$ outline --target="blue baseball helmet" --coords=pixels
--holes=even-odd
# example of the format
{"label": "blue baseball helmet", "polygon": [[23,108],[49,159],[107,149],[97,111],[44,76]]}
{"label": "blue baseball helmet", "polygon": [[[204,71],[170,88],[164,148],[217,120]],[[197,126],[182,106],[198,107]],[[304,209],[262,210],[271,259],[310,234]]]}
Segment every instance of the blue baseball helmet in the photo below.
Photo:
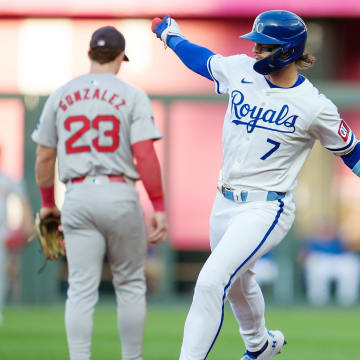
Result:
{"label": "blue baseball helmet", "polygon": [[261,13],[257,16],[254,22],[252,32],[239,37],[261,44],[271,44],[280,45],[270,55],[263,59],[258,61],[254,65],[254,70],[261,74],[268,74],[280,70],[303,55],[307,36],[307,29],[303,20],[298,16],[292,12],[281,10],[272,10]]}

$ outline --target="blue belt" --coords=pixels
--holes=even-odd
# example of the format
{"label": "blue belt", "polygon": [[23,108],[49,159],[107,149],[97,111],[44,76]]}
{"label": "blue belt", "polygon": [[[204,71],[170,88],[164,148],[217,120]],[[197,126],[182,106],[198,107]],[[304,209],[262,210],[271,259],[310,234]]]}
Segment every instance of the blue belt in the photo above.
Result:
{"label": "blue belt", "polygon": [[231,188],[224,185],[219,185],[218,189],[223,195],[227,199],[240,203],[244,202],[257,201],[273,201],[281,199],[286,196],[286,192],[264,191],[256,191],[258,190],[250,191],[243,191]]}

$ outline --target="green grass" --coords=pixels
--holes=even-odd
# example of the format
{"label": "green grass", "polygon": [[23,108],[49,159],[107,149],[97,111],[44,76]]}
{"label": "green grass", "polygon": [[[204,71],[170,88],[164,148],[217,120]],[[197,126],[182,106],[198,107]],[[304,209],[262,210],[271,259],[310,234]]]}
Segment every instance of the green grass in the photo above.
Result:
{"label": "green grass", "polygon": [[[329,308],[324,309],[298,308],[288,308],[284,309],[269,307],[267,311],[267,326],[271,329],[280,328],[286,335],[288,343],[278,360],[335,360],[360,359],[360,308],[349,309]],[[0,328],[0,360],[60,360],[68,359],[63,316],[63,306],[59,307],[6,307],[4,314],[4,323]],[[170,306],[150,305],[148,311],[144,350],[144,360],[177,360],[181,344],[183,328],[188,306]],[[116,325],[115,306],[101,305],[96,308],[92,354],[92,360],[110,360],[121,359],[119,340]],[[244,350],[243,344],[238,334],[237,326],[231,312],[227,309],[222,330],[216,343],[207,360],[239,360]]]}

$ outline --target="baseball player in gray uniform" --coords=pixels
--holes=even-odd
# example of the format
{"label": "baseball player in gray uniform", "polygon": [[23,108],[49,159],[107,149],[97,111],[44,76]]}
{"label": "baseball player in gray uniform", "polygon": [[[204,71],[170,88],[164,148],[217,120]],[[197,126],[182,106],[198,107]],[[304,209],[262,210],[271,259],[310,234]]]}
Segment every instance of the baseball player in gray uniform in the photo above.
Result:
{"label": "baseball player in gray uniform", "polygon": [[[2,323],[3,317],[2,313],[7,293],[8,293],[8,273],[7,268],[10,251],[11,263],[14,265],[18,266],[18,260],[15,252],[25,245],[27,239],[30,235],[32,231],[32,211],[26,196],[24,188],[21,182],[16,181],[5,174],[4,172],[0,171],[0,324]],[[8,219],[8,209],[9,211],[8,200],[10,195],[15,195],[19,200],[21,204],[22,216],[19,228],[15,231],[9,228]],[[2,151],[0,146],[0,164],[2,157]]]}
{"label": "baseball player in gray uniform", "polygon": [[49,97],[42,113],[38,126],[31,137],[38,143],[36,158],[36,177],[42,199],[40,217],[60,213],[54,202],[54,169],[56,156],[58,160],[60,180],[66,184],[66,192],[61,214],[69,272],[69,286],[66,303],[65,320],[68,343],[71,360],[89,360],[94,307],[98,299],[98,292],[104,255],[107,254],[113,276],[113,283],[116,294],[119,330],[122,346],[122,359],[127,360],[142,360],[142,347],[146,309],[144,265],[147,248],[145,224],[134,183],[141,178],[154,208],[148,242],[154,244],[163,242],[167,234],[167,225],[159,162],[152,143],[162,137],[154,123],[150,100],[144,92],[133,87],[116,77],[122,63],[129,60],[125,53],[125,40],[122,34],[113,27],[101,27],[93,33],[88,54],[91,62],[90,72],[74,79],[58,89]]}
{"label": "baseball player in gray uniform", "polygon": [[191,70],[214,82],[216,93],[229,95],[229,100],[223,126],[223,158],[217,193],[210,220],[210,244],[212,252],[201,270],[195,288],[193,300],[185,325],[183,342],[180,356],[180,360],[201,360],[206,359],[220,331],[223,322],[225,301],[229,300],[246,347],[242,360],[272,360],[285,345],[284,335],[280,330],[268,331],[265,324],[263,295],[256,281],[253,270],[256,260],[279,244],[288,232],[294,220],[295,210],[292,194],[298,175],[316,140],[331,152],[342,157],[345,163],[356,175],[360,176],[360,144],[348,125],[340,117],[335,105],[315,88],[308,79],[298,73],[297,69],[305,69],[311,66],[315,60],[305,49],[307,30],[304,21],[292,12],[278,10],[261,13],[255,20],[252,31],[242,37],[254,42],[254,59],[243,54],[226,57],[194,44],[185,39],[175,20],[167,16],[163,19],[153,19],[152,30]]}

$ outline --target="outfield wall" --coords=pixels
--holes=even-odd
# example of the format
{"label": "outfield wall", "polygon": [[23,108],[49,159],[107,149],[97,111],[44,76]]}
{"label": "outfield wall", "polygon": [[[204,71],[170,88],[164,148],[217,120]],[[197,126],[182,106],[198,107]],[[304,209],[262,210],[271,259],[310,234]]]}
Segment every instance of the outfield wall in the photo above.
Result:
{"label": "outfield wall", "polygon": [[[86,56],[89,38],[93,30],[101,26],[111,24],[122,30],[127,38],[127,53],[132,61],[122,67],[119,77],[145,90],[151,95],[156,123],[164,134],[164,140],[157,143],[156,147],[164,173],[170,224],[169,243],[149,252],[149,275],[152,279],[152,292],[154,297],[173,298],[183,294],[190,295],[197,275],[208,254],[208,222],[212,201],[215,195],[217,174],[221,163],[221,126],[227,98],[213,95],[213,84],[185,68],[168,48],[165,52],[163,46],[150,31],[150,18],[98,18],[29,18],[25,16],[1,18],[0,35],[7,53],[3,58],[0,70],[0,141],[4,146],[4,170],[17,179],[24,178],[33,210],[37,211],[41,204],[34,177],[34,164],[35,144],[29,139],[48,94],[68,80],[87,71],[89,64]],[[322,216],[337,217],[347,230],[347,241],[354,250],[360,252],[360,208],[358,179],[340,161],[316,145],[303,171],[295,194],[297,201],[297,219],[292,232],[280,246],[275,255],[282,269],[278,281],[269,291],[277,301],[290,302],[303,296],[303,280],[297,257],[301,239],[309,234],[313,225]],[[338,105],[343,117],[359,136],[360,132],[360,47],[356,47],[358,22],[357,18],[321,17],[309,14],[305,19],[309,30],[308,46],[318,60],[314,67],[304,74],[318,85],[325,94]],[[253,19],[248,16],[237,17],[228,18],[182,17],[179,21],[182,30],[190,40],[223,55],[242,53],[251,55],[252,44],[237,37],[251,29]],[[64,295],[66,288],[66,267],[64,262],[48,263],[43,273],[37,274],[44,262],[36,242],[28,246],[21,255],[20,295],[17,300],[30,303],[55,301]],[[151,206],[140,184],[139,189],[147,221],[151,212]],[[105,264],[102,291],[109,292],[109,273]],[[63,199],[63,186],[57,185],[57,201],[60,207]]]}
{"label": "outfield wall", "polygon": [[[152,294],[156,297],[169,298],[191,294],[195,279],[209,251],[208,240],[208,220],[216,188],[217,173],[221,163],[221,129],[222,117],[226,107],[226,98],[210,95],[195,95],[177,96],[151,96],[153,104],[156,122],[164,134],[164,139],[156,145],[163,171],[170,225],[170,234],[168,243],[158,248],[152,248],[149,252],[149,277]],[[360,210],[357,205],[348,198],[360,195],[359,191],[355,188],[348,194],[348,181],[352,181],[352,174],[347,172],[342,165],[338,164],[337,159],[319,146],[316,146],[305,167],[295,194],[298,209],[297,219],[293,229],[277,250],[276,257],[281,269],[278,280],[270,290],[276,301],[291,302],[303,289],[297,255],[301,240],[316,219],[324,215],[334,216],[346,211],[347,216],[344,221],[350,216],[359,218]],[[66,265],[65,261],[49,262],[43,272],[38,273],[44,262],[38,242],[33,242],[21,253],[21,301],[32,303],[55,301],[64,295],[66,288]],[[9,95],[1,95],[0,106],[6,99],[8,106],[22,107],[23,111],[16,111],[25,126],[23,134],[18,139],[24,139],[23,173],[28,195],[34,212],[40,208],[40,199],[34,176],[35,146],[30,137],[38,119],[46,97],[42,96]],[[360,97],[360,87],[340,87],[335,84],[319,84],[344,113],[350,115],[348,121],[356,133],[360,133],[360,109],[357,102]],[[142,185],[138,187],[147,222],[151,215],[152,209]],[[105,262],[102,289],[106,293],[111,291],[109,270]],[[360,250],[358,229],[354,226],[351,237],[355,238],[354,249]],[[61,208],[64,186],[57,184],[57,203]],[[22,141],[16,145],[22,147]]]}

